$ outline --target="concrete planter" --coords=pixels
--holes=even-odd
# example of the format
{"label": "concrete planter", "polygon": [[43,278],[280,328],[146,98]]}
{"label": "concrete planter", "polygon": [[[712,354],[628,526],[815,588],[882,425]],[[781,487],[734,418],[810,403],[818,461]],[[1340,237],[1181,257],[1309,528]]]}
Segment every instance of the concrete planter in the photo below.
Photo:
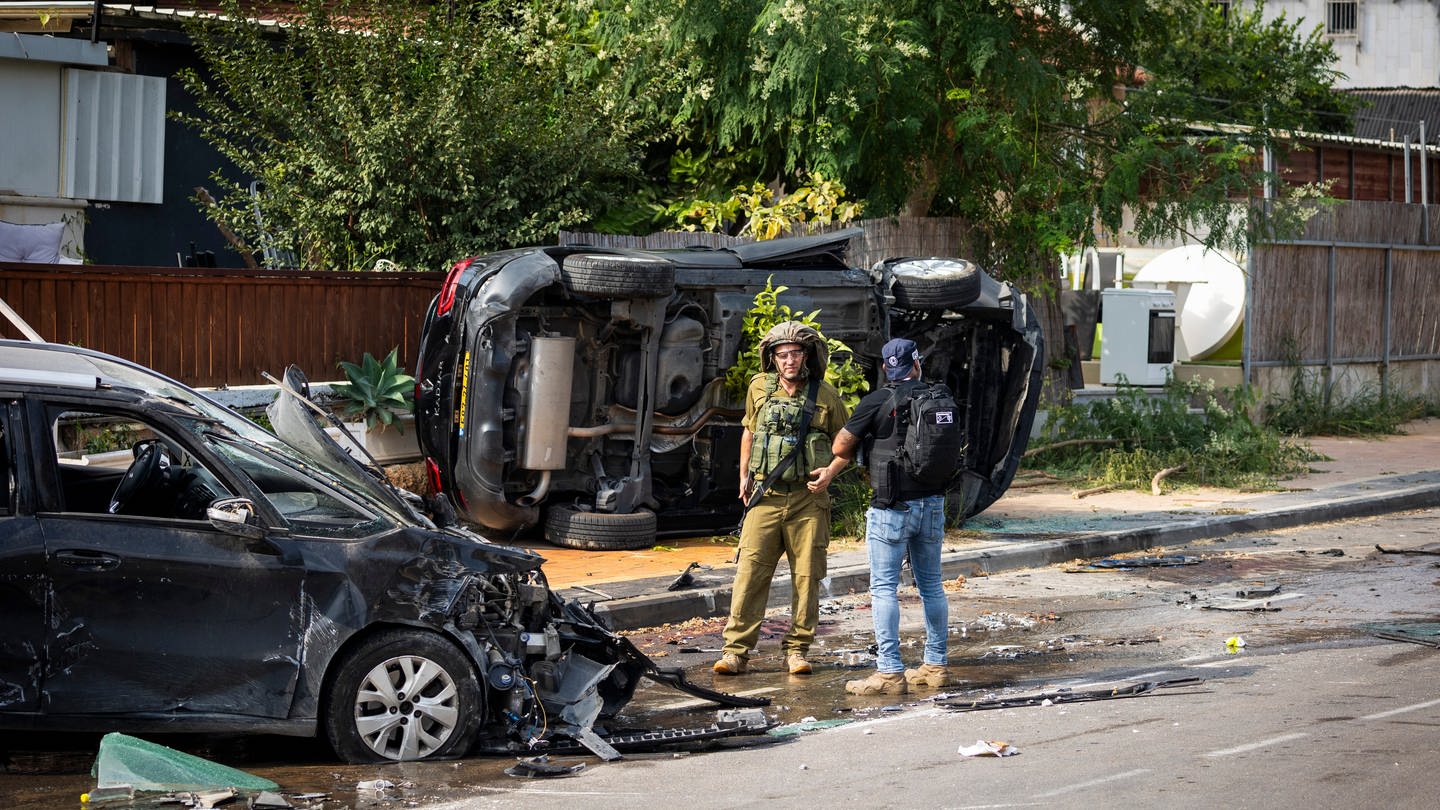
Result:
{"label": "concrete planter", "polygon": [[334,428],[327,428],[327,433],[331,434],[343,448],[348,450],[355,447],[362,447],[382,465],[406,463],[416,461],[421,457],[417,441],[413,415],[407,414],[397,418],[395,425],[384,428],[367,429],[364,422],[347,422],[345,434]]}

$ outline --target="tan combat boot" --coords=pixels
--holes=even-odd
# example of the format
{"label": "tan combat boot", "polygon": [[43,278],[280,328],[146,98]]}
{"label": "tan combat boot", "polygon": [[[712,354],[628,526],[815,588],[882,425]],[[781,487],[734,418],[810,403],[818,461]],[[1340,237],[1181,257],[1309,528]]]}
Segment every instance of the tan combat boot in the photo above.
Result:
{"label": "tan combat boot", "polygon": [[732,653],[724,653],[720,659],[711,667],[716,674],[725,675],[739,675],[748,672],[748,658]]}
{"label": "tan combat boot", "polygon": [[908,692],[907,684],[902,673],[883,673],[877,672],[862,680],[853,680],[846,683],[845,691],[850,694],[860,696],[887,695],[902,695]]}
{"label": "tan combat boot", "polygon": [[803,653],[793,652],[786,655],[786,666],[790,675],[808,675],[812,673],[812,666]]}
{"label": "tan combat boot", "polygon": [[948,686],[953,683],[947,666],[924,663],[919,668],[905,670],[904,677],[909,686],[916,688],[938,688]]}

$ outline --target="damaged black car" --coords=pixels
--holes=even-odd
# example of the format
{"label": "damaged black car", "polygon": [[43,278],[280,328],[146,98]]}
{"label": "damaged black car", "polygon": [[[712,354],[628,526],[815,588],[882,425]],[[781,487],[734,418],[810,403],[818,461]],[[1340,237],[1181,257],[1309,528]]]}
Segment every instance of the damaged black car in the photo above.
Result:
{"label": "damaged black car", "polygon": [[[620,742],[606,726],[645,677],[727,706],[763,705],[689,684],[678,670],[660,669],[625,639],[607,630],[587,607],[563,601],[546,586],[540,557],[431,520],[418,496],[388,486],[379,470],[351,459],[328,439],[307,408],[305,377],[292,368],[284,392],[268,412],[275,434],[178,383],[125,360],[69,346],[0,341],[0,616],[0,728],[88,731],[234,732],[324,736],[343,760],[357,762],[455,757],[474,751],[535,751],[568,744],[607,754]],[[710,728],[711,735],[731,734],[749,721]]]}
{"label": "damaged black car", "polygon": [[742,405],[723,380],[742,348],[744,318],[767,283],[784,290],[779,301],[797,312],[816,312],[825,336],[844,342],[872,381],[879,381],[879,351],[890,337],[912,338],[921,350],[926,379],[946,382],[962,406],[966,440],[961,470],[949,498],[951,520],[963,520],[987,508],[1008,488],[1026,445],[1040,392],[1044,353],[1040,325],[1025,296],[962,259],[904,258],[882,261],[867,271],[846,261],[850,242],[863,232],[853,229],[830,234],[712,248],[642,251],[576,245],[525,249],[466,259],[455,265],[427,314],[417,366],[416,427],[434,487],[450,500],[461,517],[495,535],[539,528],[551,544],[591,549],[642,548],[653,544],[658,534],[721,534],[739,520],[738,479]]}

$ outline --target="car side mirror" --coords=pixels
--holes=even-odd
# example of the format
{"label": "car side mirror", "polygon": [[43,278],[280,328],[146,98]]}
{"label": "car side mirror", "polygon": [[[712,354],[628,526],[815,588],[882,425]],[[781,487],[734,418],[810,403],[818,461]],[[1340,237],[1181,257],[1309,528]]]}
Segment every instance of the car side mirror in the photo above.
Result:
{"label": "car side mirror", "polygon": [[250,540],[259,540],[264,538],[266,530],[252,522],[256,511],[254,503],[246,498],[222,498],[210,503],[206,511],[207,518],[211,526],[222,532]]}

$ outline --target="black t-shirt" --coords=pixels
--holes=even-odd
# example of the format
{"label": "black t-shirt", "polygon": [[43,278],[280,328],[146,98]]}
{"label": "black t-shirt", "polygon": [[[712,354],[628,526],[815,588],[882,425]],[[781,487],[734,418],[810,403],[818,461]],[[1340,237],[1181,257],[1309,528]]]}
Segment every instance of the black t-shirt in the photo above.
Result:
{"label": "black t-shirt", "polygon": [[[896,383],[890,383],[865,395],[859,402],[845,426],[846,430],[861,440],[865,450],[865,462],[867,466],[874,464],[873,447],[877,440],[889,439],[897,426],[896,410],[907,403],[910,390],[920,381],[907,380]],[[944,493],[944,488],[917,482],[906,473],[896,461],[898,488],[897,501],[910,500]],[[871,474],[874,482],[875,471],[872,467]]]}

